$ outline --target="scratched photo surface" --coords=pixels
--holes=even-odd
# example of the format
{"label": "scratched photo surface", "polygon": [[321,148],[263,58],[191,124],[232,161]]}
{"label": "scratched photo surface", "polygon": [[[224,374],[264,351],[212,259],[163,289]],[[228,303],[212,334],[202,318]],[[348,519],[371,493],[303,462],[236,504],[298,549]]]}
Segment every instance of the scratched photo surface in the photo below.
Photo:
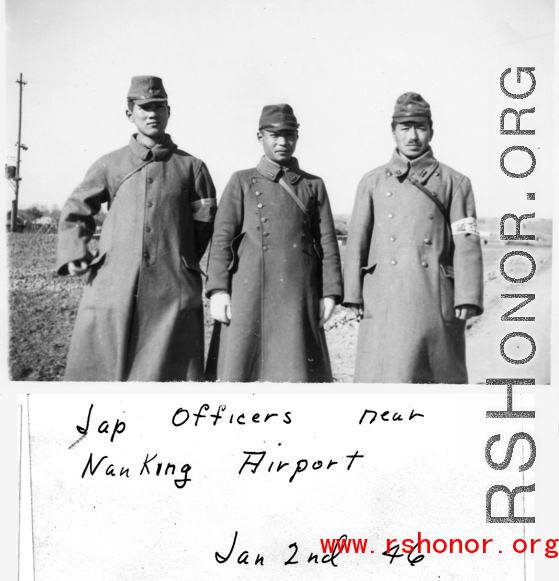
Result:
{"label": "scratched photo surface", "polygon": [[[343,266],[357,187],[363,175],[389,162],[395,147],[390,123],[397,97],[408,91],[420,93],[431,106],[434,133],[431,144],[436,159],[471,179],[475,199],[483,261],[483,314],[466,322],[466,360],[469,384],[482,384],[494,377],[528,378],[536,384],[550,384],[552,239],[554,3],[550,0],[474,0],[458,5],[440,0],[382,2],[355,0],[339,3],[315,0],[274,2],[208,0],[203,2],[128,0],[91,2],[70,0],[6,0],[6,211],[10,210],[17,182],[21,232],[7,234],[8,277],[2,277],[9,293],[9,308],[1,312],[9,322],[8,362],[2,361],[4,376],[17,381],[60,381],[64,374],[69,344],[85,280],[55,274],[58,217],[63,204],[96,159],[127,144],[133,128],[125,117],[127,91],[132,75],[156,75],[163,78],[172,110],[167,130],[175,143],[207,164],[220,198],[232,173],[256,166],[263,152],[255,136],[264,104],[290,103],[300,125],[296,155],[302,169],[323,179],[328,192]],[[325,327],[334,382],[353,382],[360,323],[349,309],[339,305]],[[404,276],[400,285],[381,289],[377,305],[406,288],[413,299],[415,281]],[[395,316],[406,333],[414,331],[419,307]],[[206,353],[213,326],[208,300],[204,298],[204,328]],[[389,342],[393,319],[387,323],[386,361],[400,349]],[[399,257],[383,254],[387,268],[400,268]],[[19,160],[19,182],[11,173]],[[383,346],[370,345],[371,358]],[[94,253],[99,241],[94,237],[89,247]],[[199,264],[205,271],[207,254]]]}
{"label": "scratched photo surface", "polygon": [[[22,547],[24,562],[20,578],[31,581],[190,579],[340,580],[465,579],[473,581],[534,580],[534,558],[551,559],[557,546],[542,538],[530,548],[536,533],[534,494],[513,494],[513,510],[504,491],[534,485],[535,445],[525,433],[534,434],[534,418],[486,420],[486,411],[506,408],[506,395],[396,394],[325,395],[318,406],[315,397],[287,395],[127,395],[50,395],[23,396]],[[489,460],[512,466],[496,475],[482,452],[497,430],[503,438],[489,445]],[[340,551],[325,543],[347,538],[361,541],[360,550]],[[514,410],[534,410],[533,395],[514,396]],[[525,432],[513,450],[507,443],[515,432]],[[34,555],[34,577],[27,576]],[[489,495],[488,513],[495,522],[484,520]],[[501,522],[513,513],[517,522]],[[416,545],[423,538],[421,555]]]}

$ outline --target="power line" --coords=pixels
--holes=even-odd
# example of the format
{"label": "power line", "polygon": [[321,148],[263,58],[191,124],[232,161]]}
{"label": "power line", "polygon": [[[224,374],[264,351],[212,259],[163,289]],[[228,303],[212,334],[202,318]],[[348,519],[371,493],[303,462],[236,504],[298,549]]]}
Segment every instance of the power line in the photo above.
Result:
{"label": "power line", "polygon": [[11,223],[11,232],[17,232],[17,227],[18,202],[19,190],[19,184],[21,180],[20,173],[21,149],[28,150],[27,146],[21,143],[22,111],[22,98],[23,86],[27,84],[27,82],[23,80],[23,76],[20,72],[20,77],[15,81],[20,85],[19,90],[19,120],[18,131],[17,152],[16,171],[13,180],[15,184],[14,188],[15,194],[12,204]]}

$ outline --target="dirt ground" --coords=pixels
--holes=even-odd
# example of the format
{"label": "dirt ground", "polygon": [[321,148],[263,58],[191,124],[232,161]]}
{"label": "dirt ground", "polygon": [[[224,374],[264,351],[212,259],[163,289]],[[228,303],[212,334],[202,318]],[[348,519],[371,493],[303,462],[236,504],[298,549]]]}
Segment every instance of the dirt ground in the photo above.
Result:
{"label": "dirt ground", "polygon": [[[486,378],[535,378],[537,384],[550,384],[551,307],[552,301],[551,289],[552,259],[551,246],[503,246],[497,245],[487,245],[484,249],[485,277],[485,313],[475,320],[467,335],[467,359],[471,383],[485,383]],[[525,283],[512,283],[505,280],[500,273],[500,260],[506,253],[517,250],[523,251],[532,255],[536,263],[536,271],[531,280]],[[509,334],[518,332],[526,333],[532,337],[536,346],[536,352],[532,359],[525,364],[511,364],[502,357],[500,351],[501,341]],[[507,356],[513,359],[522,359],[530,355],[532,347],[526,338],[512,338],[507,340],[504,349]],[[501,317],[524,300],[516,298],[501,298],[502,294],[534,294],[534,300],[510,317],[534,317],[534,321],[502,321]],[[530,264],[526,258],[514,257],[508,259],[505,266],[508,276],[523,277],[530,273]]]}
{"label": "dirt ground", "polygon": [[[548,384],[550,380],[551,285],[551,246],[490,243],[483,245],[484,275],[484,298],[485,310],[482,315],[471,320],[467,326],[467,360],[470,383],[485,383],[487,378],[514,378],[519,377],[536,378],[536,384]],[[339,307],[333,317],[326,325],[326,333],[335,380],[339,382],[352,382],[359,323],[348,309]],[[505,255],[513,251],[523,251],[532,255],[536,263],[536,271],[531,280],[525,283],[514,283],[506,281],[500,273],[500,262]],[[511,364],[501,356],[500,347],[502,340],[508,333],[524,332],[532,337],[536,346],[536,353],[527,364]],[[527,339],[514,337],[507,340],[503,350],[510,359],[521,359],[529,356],[532,348]],[[535,300],[510,317],[534,317],[535,321],[502,321],[500,317],[525,299],[511,298],[502,298],[501,294],[535,294]],[[510,277],[519,278],[529,275],[531,267],[526,257],[514,256],[506,260],[505,271]]]}
{"label": "dirt ground", "polygon": [[[486,378],[505,377],[534,377],[539,385],[550,382],[551,238],[550,233],[542,245],[508,245],[492,242],[483,245],[485,293],[485,311],[483,315],[472,320],[467,327],[467,358],[471,383],[485,383]],[[57,381],[62,378],[70,339],[84,280],[56,276],[54,266],[57,235],[26,235],[20,234],[9,237],[10,257],[10,374],[13,380],[40,381]],[[327,339],[335,380],[339,382],[352,382],[359,324],[348,309],[339,307],[326,326]],[[518,284],[507,282],[500,273],[500,261],[510,251],[522,251],[532,254],[536,263],[536,272],[529,282]],[[508,362],[501,356],[500,345],[504,336],[516,332],[528,333],[536,344],[536,354],[526,365],[515,365]],[[511,316],[535,317],[535,321],[502,321],[501,316],[521,302],[519,298],[502,298],[501,294],[535,294],[535,300]],[[520,359],[529,356],[532,348],[525,337],[507,339],[504,354],[511,358]],[[530,264],[527,259],[517,256],[507,260],[505,267],[509,276],[521,277],[529,274]],[[209,343],[212,327],[208,301],[204,299],[205,309],[206,345]]]}

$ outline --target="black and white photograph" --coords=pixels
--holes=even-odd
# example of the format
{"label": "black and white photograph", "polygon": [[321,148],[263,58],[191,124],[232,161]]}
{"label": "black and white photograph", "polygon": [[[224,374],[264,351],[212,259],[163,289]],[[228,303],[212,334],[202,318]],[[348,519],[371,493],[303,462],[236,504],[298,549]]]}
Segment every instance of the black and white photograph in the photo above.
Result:
{"label": "black and white photograph", "polygon": [[[116,579],[469,579],[547,580],[557,563],[552,541],[559,541],[558,471],[557,306],[553,298],[553,194],[557,179],[556,3],[552,0],[393,1],[269,0],[112,0],[5,0],[4,177],[5,243],[1,245],[2,345],[0,406],[5,424],[3,456],[9,464],[6,537],[17,580]],[[432,543],[430,555],[402,552],[404,535],[416,535],[423,525]],[[358,559],[355,542],[389,542],[391,531],[399,552],[388,547]],[[450,536],[479,541],[480,551],[450,552]],[[435,539],[444,539],[449,551],[435,551]],[[413,415],[422,406],[425,420]]]}
{"label": "black and white photograph", "polygon": [[[322,2],[120,2],[7,2],[7,129],[20,145],[7,147],[6,189],[13,202],[7,211],[10,312],[9,377],[15,381],[225,381],[483,384],[489,373],[535,374],[537,384],[550,383],[552,202],[553,2],[442,3]],[[501,344],[504,331],[520,332]]]}

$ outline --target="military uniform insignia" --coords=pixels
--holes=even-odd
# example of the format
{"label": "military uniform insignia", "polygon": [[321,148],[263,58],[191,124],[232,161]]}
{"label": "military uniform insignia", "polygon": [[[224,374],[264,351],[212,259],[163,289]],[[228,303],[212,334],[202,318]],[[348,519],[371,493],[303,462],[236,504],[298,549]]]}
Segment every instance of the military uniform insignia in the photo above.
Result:
{"label": "military uniform insignia", "polygon": [[192,214],[195,221],[204,222],[212,222],[214,218],[216,211],[217,201],[213,198],[204,198],[195,201],[190,204]]}
{"label": "military uniform insignia", "polygon": [[471,234],[475,236],[480,236],[479,232],[476,218],[472,217],[468,217],[454,222],[451,225],[452,233],[453,235],[462,234]]}

